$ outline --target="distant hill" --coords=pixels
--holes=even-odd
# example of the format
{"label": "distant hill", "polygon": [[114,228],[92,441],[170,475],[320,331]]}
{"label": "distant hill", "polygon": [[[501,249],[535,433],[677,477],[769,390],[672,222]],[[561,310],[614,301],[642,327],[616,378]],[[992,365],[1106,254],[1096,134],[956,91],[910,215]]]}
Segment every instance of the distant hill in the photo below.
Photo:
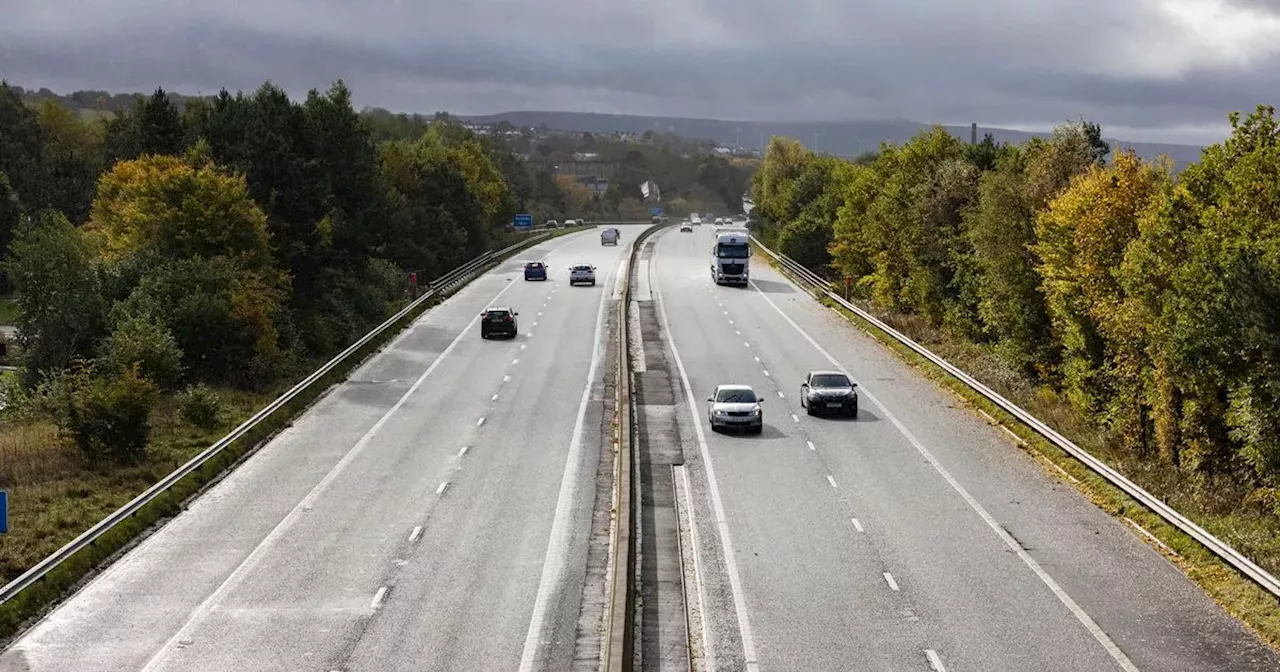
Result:
{"label": "distant hill", "polygon": [[[909,120],[877,120],[811,123],[799,122],[744,122],[703,119],[571,112],[515,111],[500,114],[458,117],[474,123],[494,123],[505,121],[517,127],[537,127],[543,125],[554,130],[600,133],[621,133],[668,132],[687,137],[712,140],[722,145],[761,149],[774,135],[795,138],[811,148],[836,155],[853,156],[877,149],[881,141],[902,143],[929,125]],[[1200,159],[1201,146],[1173,144],[1130,142],[1108,138],[1109,143],[1132,148],[1142,157],[1152,159],[1161,154],[1168,155],[1179,169]],[[1048,133],[1035,133],[978,126],[978,137],[990,132],[997,141],[1023,142],[1035,136],[1048,137]],[[969,140],[971,128],[961,126],[946,126],[947,130],[959,138]]]}

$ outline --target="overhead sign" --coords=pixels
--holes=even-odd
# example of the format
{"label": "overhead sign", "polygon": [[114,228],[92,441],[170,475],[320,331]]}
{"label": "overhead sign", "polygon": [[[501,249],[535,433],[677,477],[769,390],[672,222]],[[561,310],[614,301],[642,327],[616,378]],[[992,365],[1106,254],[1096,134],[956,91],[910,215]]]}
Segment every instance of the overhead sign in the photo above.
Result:
{"label": "overhead sign", "polygon": [[663,207],[655,207],[650,209],[651,215],[655,216],[659,216],[663,214]]}
{"label": "overhead sign", "polygon": [[533,218],[531,214],[516,214],[513,219],[513,226],[517,229],[531,229],[533,226]]}
{"label": "overhead sign", "polygon": [[0,489],[0,534],[8,533],[7,502],[7,493]]}

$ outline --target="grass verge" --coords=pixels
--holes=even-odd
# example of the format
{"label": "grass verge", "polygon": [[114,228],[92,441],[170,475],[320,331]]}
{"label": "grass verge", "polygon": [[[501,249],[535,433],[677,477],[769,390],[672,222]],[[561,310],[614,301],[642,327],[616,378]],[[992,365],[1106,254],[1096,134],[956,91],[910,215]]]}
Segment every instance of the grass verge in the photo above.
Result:
{"label": "grass verge", "polygon": [[[134,468],[96,469],[84,464],[74,449],[61,442],[52,423],[0,424],[0,483],[10,494],[10,533],[0,537],[0,583],[10,581],[146,489],[253,414],[290,386],[282,384],[272,393],[255,394],[232,390],[219,390],[228,408],[226,421],[215,431],[201,432],[184,425],[179,418],[175,399],[166,398],[152,414],[153,429],[146,462]],[[0,607],[0,646],[71,590],[82,584],[98,567],[134,545],[151,530],[178,513],[188,501],[289,424],[332,386],[340,382],[444,296],[428,299],[234,443],[91,544],[49,572],[46,576]],[[553,238],[575,233],[583,228],[555,230]],[[546,238],[512,251],[513,255],[534,244],[546,242]]]}
{"label": "grass verge", "polygon": [[[977,379],[1050,426],[1273,574],[1280,570],[1280,518],[1247,502],[1248,489],[1225,479],[1195,479],[1155,460],[1144,460],[1121,449],[1106,431],[1077,411],[1051,389],[1035,385],[1005,367],[993,353],[983,347],[952,336],[914,316],[884,315],[859,302],[855,302],[895,329]],[[1246,625],[1271,646],[1280,648],[1280,610],[1275,597],[1200,544],[989,400],[869,322],[824,296],[814,293],[815,297],[918,371],[980,413],[988,423],[998,425],[1012,433],[1012,438],[1052,475],[1078,490],[1102,509],[1125,521],[1147,545],[1166,556],[1223,608]],[[765,255],[759,255],[782,273],[791,275]]]}

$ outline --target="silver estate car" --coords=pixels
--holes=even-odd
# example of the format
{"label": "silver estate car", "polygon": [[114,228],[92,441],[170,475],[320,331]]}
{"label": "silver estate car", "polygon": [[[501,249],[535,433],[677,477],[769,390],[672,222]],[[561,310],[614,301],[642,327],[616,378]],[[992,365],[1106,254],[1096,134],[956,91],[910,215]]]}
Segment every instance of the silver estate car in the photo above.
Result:
{"label": "silver estate car", "polygon": [[761,404],[762,400],[749,385],[717,385],[712,396],[708,398],[709,406],[708,411],[710,424],[713,431],[728,428],[748,429],[754,433],[761,434],[763,427]]}

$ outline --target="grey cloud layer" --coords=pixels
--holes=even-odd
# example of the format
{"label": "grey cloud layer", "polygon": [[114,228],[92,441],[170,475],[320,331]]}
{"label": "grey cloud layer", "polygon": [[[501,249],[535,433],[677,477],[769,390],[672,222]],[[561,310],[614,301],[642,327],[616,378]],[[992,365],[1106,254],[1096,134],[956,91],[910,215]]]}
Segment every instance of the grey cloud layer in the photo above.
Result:
{"label": "grey cloud layer", "polygon": [[[1107,125],[1153,129],[1224,124],[1226,112],[1266,102],[1276,89],[1275,58],[1264,53],[1244,69],[1212,50],[1192,52],[1186,30],[1159,10],[1161,0],[1114,3],[1108,0],[976,1],[906,0],[851,3],[810,0],[657,0],[647,3],[570,0],[474,0],[463,2],[257,0],[253,3],[146,2],[142,0],[92,0],[69,6],[55,0],[19,0],[0,26],[0,76],[27,86],[148,90],[159,84],[182,91],[253,88],[267,78],[297,93],[344,77],[362,102],[402,110],[482,113],[514,109],[564,109],[749,119],[838,119],[891,116],[930,121],[1043,125],[1082,115]],[[1280,0],[1243,0],[1255,11],[1266,11]]]}

